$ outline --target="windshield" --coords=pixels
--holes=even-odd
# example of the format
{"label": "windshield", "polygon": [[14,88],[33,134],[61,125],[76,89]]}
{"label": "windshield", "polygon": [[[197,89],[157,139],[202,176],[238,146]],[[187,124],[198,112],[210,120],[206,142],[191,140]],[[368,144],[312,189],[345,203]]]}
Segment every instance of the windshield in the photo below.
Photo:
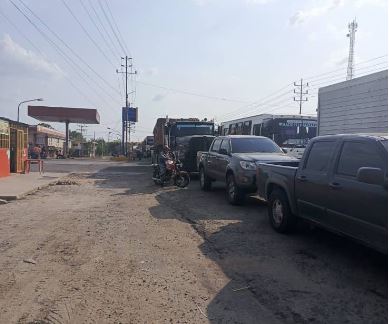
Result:
{"label": "windshield", "polygon": [[387,151],[388,149],[388,140],[382,140],[381,142],[384,146],[386,149]]}
{"label": "windshield", "polygon": [[232,149],[232,153],[282,153],[282,151],[279,146],[278,146],[271,140],[267,138],[232,138],[231,141]]}
{"label": "windshield", "polygon": [[213,135],[213,131],[214,127],[213,124],[204,124],[188,123],[185,123],[181,124],[176,124],[176,125],[172,130],[171,135],[179,137],[183,136],[196,135]]}

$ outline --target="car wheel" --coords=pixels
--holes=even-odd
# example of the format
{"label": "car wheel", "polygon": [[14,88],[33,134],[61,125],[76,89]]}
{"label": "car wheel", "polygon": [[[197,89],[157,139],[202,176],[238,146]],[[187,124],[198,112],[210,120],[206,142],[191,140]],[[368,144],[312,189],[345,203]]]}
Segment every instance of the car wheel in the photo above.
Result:
{"label": "car wheel", "polygon": [[200,170],[200,186],[201,190],[205,191],[209,191],[211,189],[212,183],[208,176],[205,173],[205,171],[203,167],[201,167]]}
{"label": "car wheel", "polygon": [[229,174],[227,177],[227,185],[226,189],[227,199],[230,204],[235,205],[242,205],[245,199],[245,195],[243,191],[236,185],[235,179],[233,174]]}
{"label": "car wheel", "polygon": [[268,202],[268,214],[270,223],[274,230],[281,233],[286,233],[290,232],[294,229],[296,222],[296,217],[291,212],[289,204],[288,199],[284,191],[277,189],[271,193]]}

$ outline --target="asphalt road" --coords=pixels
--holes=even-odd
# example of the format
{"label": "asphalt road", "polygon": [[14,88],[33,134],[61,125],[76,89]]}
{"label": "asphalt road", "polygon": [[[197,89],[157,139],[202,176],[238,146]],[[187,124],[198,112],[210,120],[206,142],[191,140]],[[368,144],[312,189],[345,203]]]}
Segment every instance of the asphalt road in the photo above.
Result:
{"label": "asphalt road", "polygon": [[[303,228],[292,235],[282,235],[274,232],[268,224],[266,206],[255,198],[249,198],[245,206],[230,206],[226,201],[223,185],[218,185],[210,192],[200,192],[198,180],[193,180],[187,190],[170,187],[160,188],[151,181],[151,168],[146,164],[80,160],[61,160],[46,162],[46,170],[74,172],[69,178],[71,185],[52,186],[26,198],[1,207],[0,248],[0,323],[11,323],[280,323],[387,323],[387,257],[345,238],[318,229],[310,230]],[[35,265],[22,262],[25,257],[36,261]]]}

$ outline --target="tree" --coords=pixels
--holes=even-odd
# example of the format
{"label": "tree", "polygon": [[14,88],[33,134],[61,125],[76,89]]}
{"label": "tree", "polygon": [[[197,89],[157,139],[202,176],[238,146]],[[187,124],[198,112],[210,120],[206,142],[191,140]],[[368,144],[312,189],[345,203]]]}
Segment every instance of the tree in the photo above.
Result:
{"label": "tree", "polygon": [[82,134],[83,133],[81,133],[77,131],[70,131],[69,137],[70,135],[70,140],[73,140],[83,142],[85,140]]}

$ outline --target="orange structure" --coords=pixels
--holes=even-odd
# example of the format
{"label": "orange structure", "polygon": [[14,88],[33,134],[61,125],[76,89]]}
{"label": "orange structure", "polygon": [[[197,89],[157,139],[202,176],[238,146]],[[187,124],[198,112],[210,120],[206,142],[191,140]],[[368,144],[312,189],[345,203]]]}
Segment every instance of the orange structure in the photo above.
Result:
{"label": "orange structure", "polygon": [[0,117],[2,128],[1,135],[0,172],[1,176],[7,176],[11,172],[20,173],[24,172],[25,165],[25,161],[28,156],[28,125],[23,123],[18,122],[2,117]]}
{"label": "orange structure", "polygon": [[8,122],[4,120],[0,120],[0,177],[10,176],[10,160],[9,129],[9,124]]}

